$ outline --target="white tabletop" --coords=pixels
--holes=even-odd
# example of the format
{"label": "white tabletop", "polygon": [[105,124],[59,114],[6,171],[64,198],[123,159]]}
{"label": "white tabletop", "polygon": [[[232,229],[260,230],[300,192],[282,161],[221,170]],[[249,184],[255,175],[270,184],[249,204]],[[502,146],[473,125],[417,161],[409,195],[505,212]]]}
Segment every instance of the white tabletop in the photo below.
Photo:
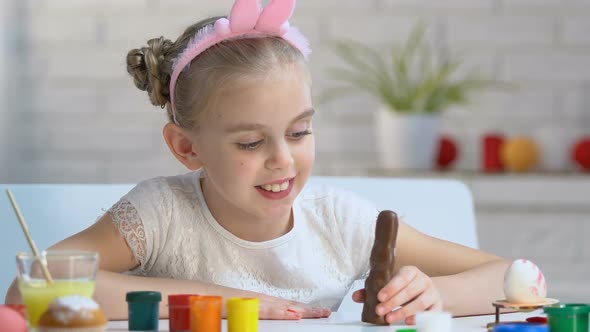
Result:
{"label": "white tabletop", "polygon": [[[382,326],[378,326],[362,323],[359,318],[350,314],[340,314],[336,312],[326,319],[306,319],[295,321],[279,321],[261,320],[259,323],[259,330],[263,332],[299,332],[303,331],[308,332],[388,332],[408,327],[402,325]],[[486,331],[486,324],[494,321],[494,315],[478,316],[453,318],[453,332],[479,332]],[[501,314],[500,322],[511,321],[522,321],[531,316],[544,316],[541,310],[525,313]],[[109,323],[108,331],[128,331],[127,326],[127,321],[113,321]],[[159,332],[169,331],[167,320],[161,320]],[[222,331],[227,331],[227,322],[223,319],[222,326]]]}

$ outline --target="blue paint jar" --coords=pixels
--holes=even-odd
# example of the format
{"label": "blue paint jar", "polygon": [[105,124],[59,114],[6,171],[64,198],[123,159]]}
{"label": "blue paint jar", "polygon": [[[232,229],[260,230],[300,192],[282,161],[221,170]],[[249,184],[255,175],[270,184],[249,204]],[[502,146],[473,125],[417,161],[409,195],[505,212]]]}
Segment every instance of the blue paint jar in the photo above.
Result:
{"label": "blue paint jar", "polygon": [[492,332],[549,332],[549,327],[545,324],[523,322],[521,323],[501,323],[494,325]]}

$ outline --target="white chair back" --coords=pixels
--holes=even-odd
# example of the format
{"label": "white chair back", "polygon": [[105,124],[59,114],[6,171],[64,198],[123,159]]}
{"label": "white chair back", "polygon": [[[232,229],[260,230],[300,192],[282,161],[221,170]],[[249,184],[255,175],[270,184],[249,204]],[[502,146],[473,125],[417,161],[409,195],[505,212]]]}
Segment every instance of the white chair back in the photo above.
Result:
{"label": "white chair back", "polygon": [[[0,185],[0,258],[0,294],[2,300],[11,281],[16,274],[15,253],[30,250],[5,192],[6,188],[11,188],[40,251],[57,242],[84,229],[92,224],[113,204],[134,186],[130,184],[28,184]],[[352,177],[326,177],[316,176],[311,178],[310,183],[325,184],[351,190],[376,203],[378,208],[394,210],[408,223],[419,230],[433,236],[476,248],[478,245],[471,193],[463,183],[457,181],[436,179],[431,180]],[[341,310],[359,310],[357,304],[353,304],[348,295],[341,306]]]}

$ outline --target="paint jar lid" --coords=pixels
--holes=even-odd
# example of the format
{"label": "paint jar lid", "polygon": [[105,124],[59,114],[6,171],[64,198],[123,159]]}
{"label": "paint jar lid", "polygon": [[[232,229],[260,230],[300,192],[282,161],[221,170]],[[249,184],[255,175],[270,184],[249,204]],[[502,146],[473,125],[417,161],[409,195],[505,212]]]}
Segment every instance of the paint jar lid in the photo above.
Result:
{"label": "paint jar lid", "polygon": [[161,300],[161,293],[156,291],[135,291],[133,292],[128,292],[126,295],[126,301],[129,302],[160,302]]}
{"label": "paint jar lid", "polygon": [[543,307],[544,312],[551,316],[552,315],[588,315],[590,312],[590,304],[571,303],[567,304],[557,304]]}
{"label": "paint jar lid", "polygon": [[258,298],[230,298],[227,302],[228,311],[251,311],[258,312],[259,308],[259,304],[260,302]]}
{"label": "paint jar lid", "polygon": [[190,305],[190,298],[193,296],[199,296],[196,294],[174,294],[168,296],[168,305],[171,306],[185,306],[189,307]]}
{"label": "paint jar lid", "polygon": [[493,328],[492,332],[549,332],[549,327],[545,324],[533,323],[521,322],[523,323],[502,323],[496,324]]}
{"label": "paint jar lid", "polygon": [[221,296],[191,296],[189,299],[192,312],[193,311],[212,311],[216,312],[217,310],[221,310],[223,299]]}
{"label": "paint jar lid", "polygon": [[427,331],[448,332],[453,332],[452,323],[452,314],[448,312],[425,311],[427,312],[421,312],[416,314],[416,327],[418,331]]}

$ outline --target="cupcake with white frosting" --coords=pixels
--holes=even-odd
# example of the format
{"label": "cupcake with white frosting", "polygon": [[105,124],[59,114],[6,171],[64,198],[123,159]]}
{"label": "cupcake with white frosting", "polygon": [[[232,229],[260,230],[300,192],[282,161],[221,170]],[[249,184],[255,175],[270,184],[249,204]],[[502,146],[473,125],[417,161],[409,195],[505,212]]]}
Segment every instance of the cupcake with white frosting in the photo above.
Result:
{"label": "cupcake with white frosting", "polygon": [[89,298],[77,295],[57,298],[50,304],[48,310],[43,313],[39,321],[38,328],[39,332],[105,332],[108,321],[104,313],[96,302]]}

